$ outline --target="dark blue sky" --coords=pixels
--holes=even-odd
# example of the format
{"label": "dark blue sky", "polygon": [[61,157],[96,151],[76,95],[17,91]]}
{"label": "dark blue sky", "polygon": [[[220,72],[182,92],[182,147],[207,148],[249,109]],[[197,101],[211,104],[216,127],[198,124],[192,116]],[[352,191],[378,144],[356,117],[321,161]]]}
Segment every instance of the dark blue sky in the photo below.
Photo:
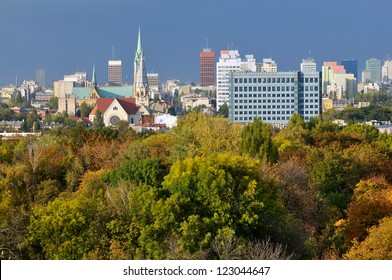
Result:
{"label": "dark blue sky", "polygon": [[142,31],[142,40],[147,62],[147,71],[159,72],[162,81],[174,78],[184,81],[199,81],[199,53],[206,44],[217,52],[232,45],[239,50],[242,56],[248,53],[253,53],[258,61],[265,57],[273,57],[278,64],[278,69],[282,71],[298,70],[302,58],[308,57],[310,52],[320,68],[323,61],[338,60],[349,58],[357,59],[361,70],[366,59],[374,57],[384,60],[389,53],[392,57],[392,0],[240,0],[96,0],[0,0],[0,84],[14,83],[16,74],[20,80],[35,79],[35,69],[41,65],[46,69],[47,82],[62,79],[64,74],[71,74],[79,70],[87,70],[90,76],[94,63],[96,67],[98,83],[107,82],[107,62],[112,56],[112,45],[115,45],[115,58],[123,60],[123,72],[126,80],[132,83],[133,60],[136,47],[138,26]]}

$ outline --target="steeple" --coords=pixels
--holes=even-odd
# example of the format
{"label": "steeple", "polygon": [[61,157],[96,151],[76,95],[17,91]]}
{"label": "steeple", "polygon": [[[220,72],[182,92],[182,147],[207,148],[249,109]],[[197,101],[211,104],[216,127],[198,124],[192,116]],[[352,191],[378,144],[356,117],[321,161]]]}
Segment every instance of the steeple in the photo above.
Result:
{"label": "steeple", "polygon": [[137,49],[135,55],[135,61],[142,58],[143,56],[142,46],[141,41],[141,31],[139,26],[138,36]]}
{"label": "steeple", "polygon": [[91,85],[92,88],[96,88],[97,86],[96,76],[95,65],[93,67],[93,71]]}
{"label": "steeple", "polygon": [[134,68],[134,81],[133,94],[137,100],[137,104],[141,104],[147,106],[149,105],[149,91],[148,82],[145,65],[145,60],[141,42],[141,32],[139,26],[138,37],[137,48],[135,53]]}

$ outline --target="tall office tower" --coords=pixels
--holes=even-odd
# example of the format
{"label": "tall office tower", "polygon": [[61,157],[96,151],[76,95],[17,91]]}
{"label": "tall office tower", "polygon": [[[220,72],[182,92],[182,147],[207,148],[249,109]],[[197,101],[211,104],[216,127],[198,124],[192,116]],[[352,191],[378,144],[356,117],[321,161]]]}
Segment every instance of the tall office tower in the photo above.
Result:
{"label": "tall office tower", "polygon": [[229,73],[232,72],[242,72],[240,71],[256,72],[256,62],[253,55],[246,55],[244,59],[241,59],[238,50],[222,50],[220,53],[220,57],[218,62],[215,64],[217,65],[216,72],[216,77],[217,103],[217,107],[219,110],[219,107],[226,103],[229,105]]}
{"label": "tall office tower", "polygon": [[392,60],[386,60],[382,68],[382,82],[388,83],[388,82],[392,81]]}
{"label": "tall office tower", "polygon": [[370,72],[370,82],[375,83],[380,82],[381,80],[381,61],[377,59],[373,58],[372,59],[366,60],[366,70]]}
{"label": "tall office tower", "polygon": [[344,70],[345,69],[347,74],[354,74],[355,79],[359,80],[358,79],[358,64],[357,60],[349,59],[345,59],[341,61],[341,65],[344,66]]}
{"label": "tall office tower", "polygon": [[141,41],[141,33],[139,27],[138,38],[137,49],[135,54],[134,65],[134,80],[133,93],[136,98],[137,104],[148,106],[149,104],[149,87],[147,75],[145,65],[145,59]]}
{"label": "tall office tower", "polygon": [[215,84],[215,56],[214,52],[210,49],[209,48],[205,48],[201,53],[200,51],[200,86],[204,87],[206,86],[210,86]]}
{"label": "tall office tower", "polygon": [[108,61],[108,80],[109,86],[121,86],[122,84],[122,64],[121,60],[112,60]]}
{"label": "tall office tower", "polygon": [[38,84],[40,86],[44,87],[46,86],[45,69],[41,66],[37,68],[35,72],[36,78],[36,80],[35,80]]}
{"label": "tall office tower", "polygon": [[243,122],[247,123],[252,122],[256,118],[260,118],[263,122],[277,124],[287,124],[293,113],[297,113],[304,117],[307,122],[312,118],[320,115],[322,111],[321,102],[321,73],[316,71],[311,71],[311,69],[315,69],[316,65],[310,65],[313,67],[304,67],[305,72],[235,72],[229,73],[230,93],[229,118],[231,122]]}

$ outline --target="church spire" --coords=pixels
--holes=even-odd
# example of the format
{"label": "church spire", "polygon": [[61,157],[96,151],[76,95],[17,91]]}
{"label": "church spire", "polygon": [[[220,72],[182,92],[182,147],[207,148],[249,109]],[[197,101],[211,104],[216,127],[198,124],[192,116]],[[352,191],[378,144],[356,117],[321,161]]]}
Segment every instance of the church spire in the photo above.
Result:
{"label": "church spire", "polygon": [[134,67],[134,81],[133,94],[137,99],[137,104],[141,104],[147,106],[149,105],[149,91],[148,82],[145,65],[145,60],[141,42],[141,32],[139,27],[137,47],[135,54]]}
{"label": "church spire", "polygon": [[141,35],[141,31],[139,26],[138,36],[137,49],[135,55],[135,61],[142,58],[143,54],[142,52]]}
{"label": "church spire", "polygon": [[92,88],[96,88],[97,86],[96,76],[95,65],[93,67],[93,71],[91,84]]}

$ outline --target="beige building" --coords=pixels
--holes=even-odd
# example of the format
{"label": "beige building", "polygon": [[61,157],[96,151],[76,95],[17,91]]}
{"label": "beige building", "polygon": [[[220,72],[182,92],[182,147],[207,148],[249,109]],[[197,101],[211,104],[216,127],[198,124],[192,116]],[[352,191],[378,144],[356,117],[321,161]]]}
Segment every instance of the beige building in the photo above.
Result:
{"label": "beige building", "polygon": [[190,95],[186,95],[188,96],[182,96],[181,99],[182,108],[186,110],[186,111],[190,111],[200,106],[206,107],[207,108],[211,108],[211,106],[210,101],[208,97],[201,97]]}
{"label": "beige building", "polygon": [[323,98],[322,101],[322,109],[323,111],[328,109],[332,109],[333,107],[333,100],[328,98]]}

